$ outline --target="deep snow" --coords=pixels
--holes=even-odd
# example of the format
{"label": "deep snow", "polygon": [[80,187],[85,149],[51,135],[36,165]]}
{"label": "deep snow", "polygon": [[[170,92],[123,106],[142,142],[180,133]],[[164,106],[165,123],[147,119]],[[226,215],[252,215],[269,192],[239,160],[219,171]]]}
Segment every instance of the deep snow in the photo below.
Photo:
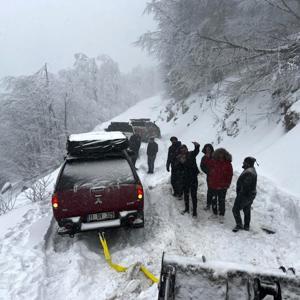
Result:
{"label": "deep snow", "polygon": [[[216,133],[219,129],[217,121],[221,116],[215,114],[226,104],[221,102],[215,107],[209,106],[205,99],[201,102],[191,97],[189,110],[176,116],[178,120],[166,123],[165,107],[169,101],[156,97],[139,103],[114,120],[127,120],[131,118],[150,117],[161,127],[162,138],[159,142],[159,151],[154,175],[148,175],[146,165],[146,144],[142,146],[140,158],[137,162],[138,171],[145,188],[145,204],[146,222],[145,229],[134,230],[122,229],[110,230],[106,232],[107,241],[114,261],[125,266],[133,266],[129,272],[122,274],[116,273],[106,264],[96,232],[79,234],[73,239],[56,235],[56,225],[52,218],[50,200],[42,203],[30,203],[21,194],[18,200],[18,207],[7,215],[0,217],[1,239],[0,252],[0,299],[125,299],[156,299],[157,286],[152,284],[141,274],[136,272],[135,263],[140,262],[146,265],[155,275],[159,275],[162,252],[199,258],[203,255],[210,261],[251,265],[265,269],[277,269],[279,265],[294,266],[299,273],[300,265],[298,251],[300,244],[299,190],[295,182],[287,182],[291,185],[284,192],[278,182],[289,178],[287,172],[295,172],[300,161],[287,154],[283,162],[276,156],[286,152],[286,147],[296,147],[299,142],[293,138],[299,131],[299,125],[288,134],[284,134],[280,125],[274,128],[274,123],[263,118],[250,121],[248,116],[247,124],[236,138],[223,136],[221,144],[226,146],[234,156],[235,176],[227,197],[225,222],[221,225],[218,220],[211,219],[211,213],[204,211],[206,190],[204,174],[199,174],[199,199],[198,218],[194,219],[186,215],[182,216],[183,202],[172,198],[169,181],[169,174],[165,169],[166,156],[170,135],[177,135],[191,148],[191,141],[196,140],[202,144],[212,141],[216,142]],[[251,231],[234,234],[231,230],[234,224],[231,209],[235,195],[235,184],[243,157],[251,154],[256,155],[260,163],[258,187],[258,195],[253,206],[253,215]],[[282,166],[291,167],[290,171],[284,168],[280,174],[271,171],[275,166],[271,164],[272,159]],[[269,226],[277,232],[273,235],[267,235],[260,226]],[[51,191],[57,172],[52,174]],[[261,175],[274,174],[272,180]],[[97,130],[107,126],[103,123]]]}

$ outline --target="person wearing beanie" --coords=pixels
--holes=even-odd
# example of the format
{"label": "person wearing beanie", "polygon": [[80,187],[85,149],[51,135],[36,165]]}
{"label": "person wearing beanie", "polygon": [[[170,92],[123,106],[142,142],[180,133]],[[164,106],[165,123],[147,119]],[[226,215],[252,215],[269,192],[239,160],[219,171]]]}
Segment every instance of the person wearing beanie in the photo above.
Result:
{"label": "person wearing beanie", "polygon": [[[242,229],[249,231],[250,226],[251,214],[251,207],[256,195],[257,178],[257,174],[254,165],[257,160],[253,157],[245,157],[242,167],[244,170],[237,180],[237,184],[236,191],[237,194],[232,211],[236,222],[236,225],[232,232],[236,232]],[[244,214],[244,225],[243,225],[241,216],[240,211],[243,210]]]}

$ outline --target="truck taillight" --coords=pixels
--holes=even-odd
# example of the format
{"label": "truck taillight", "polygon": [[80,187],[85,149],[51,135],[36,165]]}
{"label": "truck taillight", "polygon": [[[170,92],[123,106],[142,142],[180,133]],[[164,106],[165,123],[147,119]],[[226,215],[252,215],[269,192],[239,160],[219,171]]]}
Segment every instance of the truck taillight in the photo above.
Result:
{"label": "truck taillight", "polygon": [[58,197],[57,194],[54,194],[52,197],[52,207],[55,209],[57,209],[59,205],[58,201]]}
{"label": "truck taillight", "polygon": [[144,192],[143,191],[143,187],[140,185],[138,185],[137,188],[137,197],[139,201],[143,200]]}

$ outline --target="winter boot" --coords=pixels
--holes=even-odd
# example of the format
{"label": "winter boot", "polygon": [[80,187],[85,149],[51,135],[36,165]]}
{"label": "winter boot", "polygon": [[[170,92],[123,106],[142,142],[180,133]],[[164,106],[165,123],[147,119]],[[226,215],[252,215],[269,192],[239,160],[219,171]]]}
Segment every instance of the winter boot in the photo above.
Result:
{"label": "winter boot", "polygon": [[187,213],[188,215],[189,213],[189,207],[185,207],[185,209],[180,213],[183,215]]}
{"label": "winter boot", "polygon": [[185,210],[187,209],[184,210],[180,213],[183,215],[187,213],[188,214],[189,214],[189,210]]}
{"label": "winter boot", "polygon": [[245,231],[249,231],[250,230],[249,225],[244,225],[244,229]]}
{"label": "winter boot", "polygon": [[218,215],[218,210],[217,206],[212,206],[213,213],[216,215]]}
{"label": "winter boot", "polygon": [[209,218],[210,219],[217,219],[218,217],[218,215],[213,213]]}
{"label": "winter boot", "polygon": [[243,229],[243,227],[239,225],[236,225],[233,229],[232,231],[236,233],[237,231],[238,233],[238,231]]}
{"label": "winter boot", "polygon": [[220,215],[219,217],[219,221],[222,225],[224,223],[225,219],[226,218],[222,215]]}

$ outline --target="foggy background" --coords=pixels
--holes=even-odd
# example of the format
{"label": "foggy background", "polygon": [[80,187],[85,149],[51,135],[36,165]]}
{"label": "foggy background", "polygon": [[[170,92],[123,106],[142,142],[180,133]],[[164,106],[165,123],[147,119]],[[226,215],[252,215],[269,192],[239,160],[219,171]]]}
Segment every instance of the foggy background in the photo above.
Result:
{"label": "foggy background", "polygon": [[65,142],[69,134],[90,131],[97,125],[112,118],[139,101],[157,94],[160,89],[160,80],[156,61],[134,44],[143,33],[157,29],[151,16],[144,14],[147,0],[11,0],[0,0],[0,135],[1,139],[0,154],[0,186],[7,181],[30,180],[60,165],[65,151]]}
{"label": "foggy background", "polygon": [[[231,95],[226,107],[225,119],[231,118],[236,106],[263,90],[270,90],[272,111],[282,118],[287,131],[292,129],[300,119],[300,115],[291,108],[297,100],[295,91],[300,90],[299,68],[300,64],[300,2],[295,0],[212,0],[208,1],[190,0],[34,0],[0,0],[0,80],[0,135],[1,139],[0,154],[0,185],[6,181],[29,180],[51,171],[61,163],[65,150],[65,142],[69,134],[90,131],[100,124],[113,118],[142,100],[162,93],[164,97],[173,100],[163,109],[168,112],[167,121],[176,120],[178,113],[186,113],[190,106],[189,97],[196,94],[207,94],[207,101],[214,105],[220,97],[213,99],[212,95],[217,87],[219,94]],[[221,130],[228,130],[229,134],[236,135],[240,129],[239,118],[225,122]],[[235,77],[224,91],[218,89],[222,83]],[[154,56],[151,60],[141,49],[145,49]]]}
{"label": "foggy background", "polygon": [[147,0],[34,0],[0,0],[0,78],[7,76],[25,75],[33,73],[47,61],[50,72],[55,72],[60,69],[72,66],[75,53],[81,52],[93,57],[99,54],[107,54],[118,63],[121,71],[126,72],[136,65],[149,65],[153,62],[148,55],[132,45],[142,33],[155,27],[152,17],[143,14]]}

